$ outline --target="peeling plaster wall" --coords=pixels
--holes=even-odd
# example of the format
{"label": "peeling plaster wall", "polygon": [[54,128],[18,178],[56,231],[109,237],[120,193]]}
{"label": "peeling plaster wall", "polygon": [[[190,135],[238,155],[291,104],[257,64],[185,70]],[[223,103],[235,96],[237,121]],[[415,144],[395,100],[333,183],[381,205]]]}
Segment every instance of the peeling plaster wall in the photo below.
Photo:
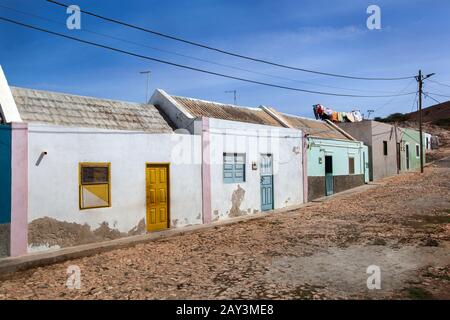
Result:
{"label": "peeling plaster wall", "polygon": [[[151,134],[139,132],[120,131],[85,128],[74,128],[34,124],[29,124],[29,146],[28,159],[29,181],[29,202],[28,219],[30,237],[42,222],[47,222],[47,233],[43,240],[38,243],[29,242],[29,247],[42,248],[73,245],[89,239],[93,241],[106,240],[104,236],[89,236],[97,229],[107,226],[112,233],[120,236],[143,233],[142,219],[146,219],[146,162],[170,163],[170,214],[171,228],[202,223],[200,144],[200,137],[191,135],[169,134]],[[83,210],[79,210],[79,162],[111,162],[111,207]],[[57,235],[51,242],[52,233],[63,235],[72,230],[67,223],[72,223],[82,226],[86,225],[84,240],[63,242]],[[48,152],[38,164],[38,159],[44,151]],[[71,235],[78,232],[71,231]]]}
{"label": "peeling plaster wall", "polygon": [[[303,199],[302,150],[302,132],[294,129],[274,127],[209,118],[210,142],[211,200],[212,221],[238,216],[253,214],[261,211],[260,168],[260,154],[271,153],[274,158],[273,170],[274,180],[274,209],[302,203]],[[223,174],[223,152],[230,153],[246,153],[246,178],[244,183],[224,183]],[[257,170],[252,170],[252,162],[257,162]]]}

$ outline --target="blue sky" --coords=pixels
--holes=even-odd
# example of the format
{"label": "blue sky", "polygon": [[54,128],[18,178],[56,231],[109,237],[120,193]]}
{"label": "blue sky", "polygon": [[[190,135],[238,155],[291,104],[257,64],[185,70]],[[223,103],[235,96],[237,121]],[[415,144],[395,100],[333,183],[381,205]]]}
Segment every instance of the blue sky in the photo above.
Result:
{"label": "blue sky", "polygon": [[[352,0],[334,1],[312,0],[282,1],[249,0],[143,1],[139,0],[117,1],[72,0],[69,4],[77,4],[83,9],[131,23],[238,53],[294,66],[328,72],[371,77],[407,76],[416,74],[420,67],[425,73],[435,72],[434,80],[450,84],[449,34],[450,28],[450,2],[445,0],[413,0],[379,1]],[[237,90],[238,104],[247,106],[270,105],[284,112],[312,117],[312,104],[321,103],[340,111],[376,109],[375,117],[397,112],[411,112],[415,99],[414,95],[394,98],[356,98],[325,96],[266,87],[208,75],[181,69],[112,52],[48,35],[0,21],[0,62],[11,85],[122,100],[141,102],[145,100],[146,78],[138,72],[151,69],[150,93],[156,88],[161,88],[172,94],[228,103],[233,103],[233,96],[223,91]],[[0,0],[0,15],[59,32],[161,59],[249,79],[311,90],[368,95],[416,91],[415,80],[389,81],[359,81],[321,76],[279,68],[228,56],[165,39],[82,15],[81,30],[68,30],[65,26],[67,15],[64,8],[50,4],[43,0]],[[366,28],[367,8],[371,3],[381,7],[381,30],[370,30]],[[148,47],[166,50],[239,68],[267,74],[261,75],[162,52]],[[450,95],[450,88],[427,82],[425,89],[431,92]],[[93,34],[86,31],[95,31],[142,44],[136,45]],[[2,5],[50,19],[56,23],[42,20],[6,9]],[[425,107],[435,103],[428,98],[424,100]],[[434,96],[441,101],[447,98]]]}

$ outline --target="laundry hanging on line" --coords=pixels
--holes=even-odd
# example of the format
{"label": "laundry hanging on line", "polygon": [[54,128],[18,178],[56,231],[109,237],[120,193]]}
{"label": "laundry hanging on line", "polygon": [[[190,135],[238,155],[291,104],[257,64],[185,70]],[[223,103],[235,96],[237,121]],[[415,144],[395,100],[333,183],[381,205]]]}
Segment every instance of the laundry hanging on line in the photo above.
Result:
{"label": "laundry hanging on line", "polygon": [[335,111],[330,108],[324,106],[320,104],[315,104],[317,105],[313,105],[313,110],[316,120],[320,119],[323,120],[327,119],[334,122],[359,122],[363,120],[362,116],[359,110],[355,110],[348,112],[343,112]]}

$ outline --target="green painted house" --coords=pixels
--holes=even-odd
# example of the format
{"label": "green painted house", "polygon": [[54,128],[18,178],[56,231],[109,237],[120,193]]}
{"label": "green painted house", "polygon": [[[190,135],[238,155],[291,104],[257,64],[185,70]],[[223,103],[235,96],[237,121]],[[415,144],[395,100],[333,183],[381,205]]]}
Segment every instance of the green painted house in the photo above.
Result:
{"label": "green painted house", "polygon": [[[400,171],[404,172],[406,171],[415,170],[420,168],[420,135],[419,131],[407,128],[399,128],[401,140],[400,149],[400,155],[401,159],[400,166]],[[426,150],[426,145],[425,136],[423,138],[423,150]],[[425,163],[425,154],[422,154],[423,158],[423,163]]]}

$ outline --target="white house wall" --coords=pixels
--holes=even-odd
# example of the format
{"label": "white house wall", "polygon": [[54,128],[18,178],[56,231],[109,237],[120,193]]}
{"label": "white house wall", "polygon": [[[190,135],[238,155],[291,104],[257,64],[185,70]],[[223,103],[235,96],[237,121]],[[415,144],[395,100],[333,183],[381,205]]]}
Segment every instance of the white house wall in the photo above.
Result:
{"label": "white house wall", "polygon": [[[231,217],[256,213],[261,211],[260,166],[260,154],[272,153],[274,160],[273,166],[274,188],[274,209],[302,203],[303,199],[302,144],[302,132],[297,130],[215,119],[209,118],[210,146],[211,202],[212,221]],[[239,183],[224,183],[223,170],[223,152],[228,153],[246,153],[246,175],[245,182]],[[252,162],[257,162],[257,170],[252,170]]]}
{"label": "white house wall", "polygon": [[[69,239],[75,237],[81,242],[86,241],[80,234],[88,231],[83,225],[87,224],[92,232],[106,240],[121,235],[145,233],[146,203],[146,163],[170,163],[170,226],[175,227],[202,223],[202,200],[200,152],[200,137],[191,135],[161,134],[94,129],[61,127],[45,125],[29,124],[29,204],[28,213],[30,250],[79,244]],[[111,207],[80,210],[79,205],[79,162],[111,162]],[[54,233],[55,242],[44,237],[45,233]]]}

